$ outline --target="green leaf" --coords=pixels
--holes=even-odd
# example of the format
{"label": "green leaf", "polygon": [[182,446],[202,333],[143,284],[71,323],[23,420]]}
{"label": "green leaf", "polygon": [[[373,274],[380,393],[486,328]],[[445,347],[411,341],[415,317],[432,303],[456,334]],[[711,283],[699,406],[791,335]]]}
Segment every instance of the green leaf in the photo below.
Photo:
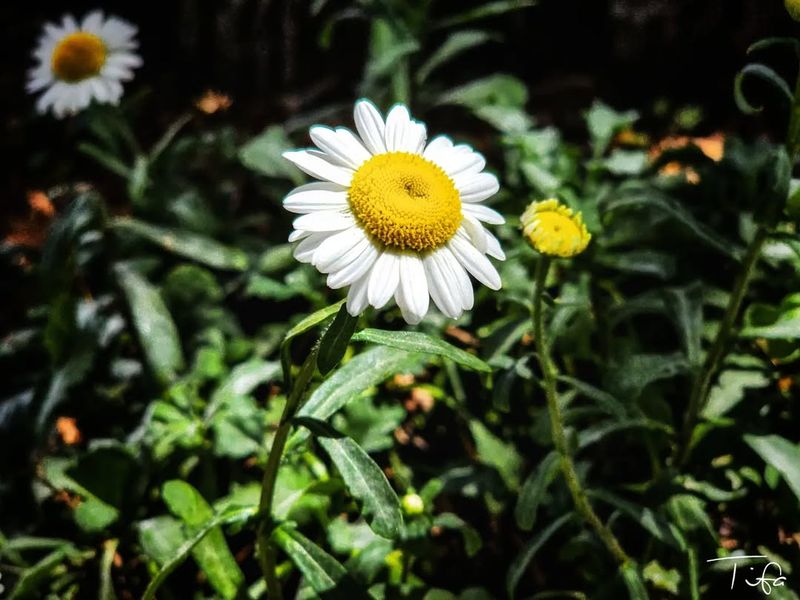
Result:
{"label": "green leaf", "polygon": [[272,537],[276,544],[287,554],[302,573],[308,584],[318,593],[330,592],[334,590],[341,591],[342,584],[346,583],[347,573],[344,567],[335,559],[312,541],[301,534],[293,527],[284,524],[273,530]]}
{"label": "green leaf", "polygon": [[74,560],[80,558],[80,551],[69,542],[48,554],[32,566],[24,570],[20,576],[14,588],[8,598],[10,600],[17,600],[46,597],[45,591],[41,589],[46,580],[51,577],[56,569],[63,566],[66,561]]}
{"label": "green leaf", "polygon": [[652,431],[660,431],[670,434],[674,433],[673,429],[662,422],[646,418],[626,418],[601,421],[581,430],[578,435],[578,448],[583,449],[590,445],[598,442],[607,436],[614,433],[631,429],[646,429]]}
{"label": "green leaf", "polygon": [[649,600],[649,596],[646,589],[645,585],[636,563],[628,562],[620,567],[620,572],[629,594],[630,600]]}
{"label": "green leaf", "polygon": [[171,573],[192,553],[196,546],[204,540],[209,533],[216,530],[221,526],[227,524],[242,523],[252,518],[257,512],[256,508],[250,507],[245,508],[235,507],[218,514],[198,528],[192,537],[186,540],[174,553],[169,561],[164,564],[150,583],[142,596],[142,600],[154,600],[157,591]]}
{"label": "green leaf", "polygon": [[662,291],[665,298],[665,307],[678,329],[689,363],[694,366],[699,365],[702,361],[703,302],[703,286],[699,281],[681,288],[668,288]]}
{"label": "green leaf", "polygon": [[139,522],[137,526],[139,542],[145,554],[153,560],[160,566],[169,562],[176,554],[181,545],[185,543],[187,539],[179,520],[169,515],[163,515]]}
{"label": "green leaf", "polygon": [[420,363],[420,357],[395,348],[379,346],[360,353],[326,379],[311,395],[309,399],[298,412],[298,416],[306,416],[325,420],[342,408],[346,403],[371,387],[377,385],[396,373],[409,371]]}
{"label": "green leaf", "polygon": [[793,94],[789,86],[783,78],[775,72],[772,68],[762,64],[756,63],[752,63],[747,65],[736,75],[734,83],[734,98],[739,109],[746,114],[752,114],[761,111],[764,107],[757,107],[749,103],[744,94],[743,89],[743,84],[744,80],[748,75],[757,77],[768,83],[779,91],[784,98],[791,104],[793,101]]}
{"label": "green leaf", "polygon": [[326,330],[321,339],[317,359],[317,366],[320,374],[325,375],[338,365],[345,353],[348,345],[358,323],[358,318],[349,314],[347,307],[343,304],[330,326]]}
{"label": "green leaf", "polygon": [[518,79],[508,74],[495,74],[469,83],[454,89],[440,96],[437,101],[438,104],[450,104],[464,106],[473,110],[478,110],[487,106],[499,106],[521,108],[525,106],[528,96],[527,87]]}
{"label": "green leaf", "polygon": [[533,6],[536,4],[535,0],[498,0],[485,3],[461,13],[447,18],[438,22],[433,26],[437,28],[447,29],[453,26],[504,14],[508,12]]}
{"label": "green leaf", "polygon": [[100,563],[100,588],[98,594],[98,600],[117,600],[113,585],[112,578],[111,569],[119,542],[118,538],[104,541],[102,557]]}
{"label": "green leaf", "polygon": [[128,301],[133,320],[145,357],[157,378],[163,383],[173,380],[184,367],[184,359],[177,328],[157,289],[130,267],[119,262],[115,268],[117,279]]}
{"label": "green leaf", "polygon": [[269,381],[280,378],[281,369],[280,364],[274,361],[265,361],[256,357],[234,367],[228,376],[214,392],[206,408],[204,417],[207,422],[217,411],[235,398],[248,395],[257,387]]}
{"label": "green leaf", "polygon": [[611,173],[615,175],[626,176],[633,176],[642,173],[648,165],[648,156],[646,152],[638,150],[633,150],[613,149],[609,157],[603,163],[604,167]]}
{"label": "green leaf", "polygon": [[696,238],[724,255],[738,260],[740,254],[735,245],[698,220],[679,203],[671,197],[648,190],[647,193],[624,195],[618,197],[607,203],[607,210],[611,211],[623,208],[651,207],[661,211],[668,215],[688,229]]}
{"label": "green leaf", "polygon": [[245,167],[269,177],[290,179],[296,186],[302,183],[304,176],[287,161],[282,156],[283,152],[292,145],[282,126],[274,125],[267,128],[260,134],[248,141],[239,151],[239,159]]}
{"label": "green leaf", "polygon": [[424,82],[432,72],[465,51],[481,45],[495,37],[485,31],[475,30],[462,30],[450,34],[439,48],[430,56],[428,60],[419,67],[416,74],[417,84],[425,83]]}
{"label": "green leaf", "polygon": [[717,419],[725,415],[744,399],[746,393],[749,388],[764,388],[770,384],[770,379],[763,371],[751,370],[731,370],[724,370],[720,375],[716,384],[711,390],[708,401],[702,412],[703,418],[709,420]]}
{"label": "green leaf", "polygon": [[618,270],[622,272],[653,276],[663,280],[669,279],[674,275],[676,267],[676,258],[671,254],[650,250],[642,249],[622,252],[609,253],[605,252],[598,255],[597,262],[606,267]]}
{"label": "green leaf", "polygon": [[358,444],[348,437],[319,437],[318,442],[326,451],[337,468],[351,494],[363,502],[363,513],[374,533],[387,538],[397,538],[401,533],[403,522],[400,501],[380,468]]}
{"label": "green leaf", "polygon": [[388,346],[412,352],[438,355],[449,359],[462,366],[476,371],[489,373],[493,370],[487,363],[475,356],[448,343],[440,338],[419,332],[401,331],[391,331],[367,328],[353,335],[353,341],[361,341]]}
{"label": "green leaf", "polygon": [[674,377],[689,371],[691,366],[683,353],[659,354],[642,354],[628,355],[609,370],[610,387],[618,396],[634,399],[638,398],[647,386],[653,382]]}
{"label": "green leaf", "polygon": [[585,116],[592,141],[593,153],[595,157],[600,157],[605,152],[614,136],[618,131],[633,124],[640,117],[636,111],[618,112],[601,102],[596,100]]}
{"label": "green leaf", "polygon": [[800,500],[800,446],[778,435],[757,436],[753,435],[745,435],[744,440],[766,463],[778,471],[794,493],[796,497]]}
{"label": "green leaf", "polygon": [[658,540],[677,549],[685,549],[686,543],[680,531],[660,514],[648,507],[642,506],[621,498],[606,490],[597,489],[586,492],[592,497],[596,498],[613,506],[628,516]]}
{"label": "green leaf", "polygon": [[130,232],[158,245],[168,251],[215,268],[242,271],[248,268],[249,262],[247,254],[236,248],[227,246],[211,238],[182,229],[167,228],[149,224],[129,217],[117,217],[110,222],[112,226],[122,231]]}
{"label": "green leaf", "polygon": [[515,519],[519,528],[529,532],[534,526],[538,509],[544,498],[544,494],[559,472],[560,457],[557,452],[553,451],[544,457],[524,482],[515,507]]}
{"label": "green leaf", "polygon": [[[235,598],[244,581],[244,576],[228,546],[220,526],[207,531],[205,537],[192,549],[192,555],[208,578],[210,584],[221,596],[227,599]],[[214,510],[190,484],[180,480],[172,480],[164,484],[162,496],[170,511],[184,522],[190,536],[205,528],[206,524],[214,518]]]}
{"label": "green leaf", "polygon": [[509,489],[516,491],[519,487],[519,479],[522,463],[522,459],[512,444],[504,442],[476,419],[471,419],[468,424],[476,445],[477,454],[481,462],[497,469]]}
{"label": "green leaf", "polygon": [[446,512],[438,514],[433,520],[433,526],[459,531],[462,535],[466,552],[468,557],[473,557],[482,548],[482,541],[479,533],[456,514]]}
{"label": "green leaf", "polygon": [[515,597],[515,591],[518,584],[527,569],[530,562],[543,545],[564,525],[574,516],[571,512],[560,517],[541,530],[528,542],[520,553],[513,561],[509,568],[506,578],[506,587],[509,598]]}
{"label": "green leaf", "polygon": [[574,388],[579,394],[593,400],[597,405],[601,409],[608,414],[621,418],[628,416],[628,409],[622,402],[612,395],[592,385],[578,379],[564,375],[559,375],[558,380],[567,384]]}
{"label": "green leaf", "polygon": [[800,339],[800,318],[790,318],[792,319],[778,320],[771,325],[759,326],[752,326],[743,328],[740,333],[740,336],[746,338],[779,339]]}

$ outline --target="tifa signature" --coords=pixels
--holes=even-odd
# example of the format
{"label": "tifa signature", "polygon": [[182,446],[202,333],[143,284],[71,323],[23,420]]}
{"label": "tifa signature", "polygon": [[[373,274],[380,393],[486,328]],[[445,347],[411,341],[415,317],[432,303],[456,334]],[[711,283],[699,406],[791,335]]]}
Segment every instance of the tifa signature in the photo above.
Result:
{"label": "tifa signature", "polygon": [[[775,587],[781,587],[785,585],[786,577],[782,575],[782,570],[780,565],[776,562],[769,560],[766,555],[738,555],[706,560],[707,563],[722,561],[734,561],[731,580],[731,590],[735,586],[737,575],[737,563],[742,560],[767,559],[768,561],[764,566],[760,575],[753,580],[744,579],[745,584],[751,587],[756,587],[760,586],[761,590],[766,596],[770,595]],[[777,577],[770,577],[773,573],[769,569],[777,569]],[[754,572],[754,567],[750,566],[749,570]]]}

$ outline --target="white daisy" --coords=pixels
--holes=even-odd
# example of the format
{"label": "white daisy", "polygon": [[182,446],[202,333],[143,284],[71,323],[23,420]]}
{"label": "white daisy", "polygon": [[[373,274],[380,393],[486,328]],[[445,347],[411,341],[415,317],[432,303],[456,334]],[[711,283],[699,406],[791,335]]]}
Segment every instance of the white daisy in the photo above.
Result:
{"label": "white daisy", "polygon": [[502,287],[499,274],[486,255],[504,261],[504,254],[498,241],[481,223],[500,224],[505,220],[498,212],[480,204],[500,189],[496,176],[484,172],[485,158],[465,144],[454,145],[448,137],[438,136],[426,144],[426,128],[422,123],[412,120],[405,105],[394,105],[385,121],[372,103],[364,99],[355,104],[354,117],[359,136],[345,128],[312,127],[309,134],[318,149],[289,151],[282,155],[308,174],[322,181],[299,186],[284,199],[284,208],[298,214],[290,240],[298,242],[293,255],[300,261],[312,264],[326,275],[329,288],[349,287],[346,306],[351,315],[359,315],[368,304],[381,309],[393,296],[407,323],[417,324],[429,310],[429,297],[446,316],[456,318],[473,306],[473,288],[467,273],[494,291]]}
{"label": "white daisy", "polygon": [[76,113],[86,108],[93,99],[100,103],[118,104],[124,90],[120,82],[130,80],[133,76],[132,70],[142,65],[141,57],[134,53],[138,45],[135,39],[137,28],[124,20],[111,16],[106,19],[101,11],[95,11],[88,14],[79,25],[72,15],[64,15],[61,24],[46,23],[34,54],[38,64],[29,71],[27,90],[30,94],[45,90],[36,102],[37,111],[44,114],[50,107],[57,118]]}

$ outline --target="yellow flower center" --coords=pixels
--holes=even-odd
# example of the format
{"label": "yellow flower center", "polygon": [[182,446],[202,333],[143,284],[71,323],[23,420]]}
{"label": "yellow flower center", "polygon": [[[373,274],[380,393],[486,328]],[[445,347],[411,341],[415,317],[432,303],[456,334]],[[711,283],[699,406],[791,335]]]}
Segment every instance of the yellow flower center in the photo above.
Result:
{"label": "yellow flower center", "polygon": [[99,73],[106,60],[107,49],[101,38],[95,34],[83,32],[76,32],[68,35],[58,42],[53,51],[51,58],[51,68],[54,75],[60,80],[72,83],[86,79]]}
{"label": "yellow flower center", "polygon": [[521,218],[524,233],[536,250],[543,254],[565,257],[572,257],[584,251],[592,237],[583,223],[580,213],[574,214],[572,210],[561,204],[554,199],[531,204]]}
{"label": "yellow flower center", "polygon": [[348,194],[351,210],[366,232],[387,246],[401,250],[426,251],[440,247],[454,236],[462,221],[460,196],[452,180],[439,166],[421,156],[405,152],[390,152],[374,156],[360,166],[353,177]]}

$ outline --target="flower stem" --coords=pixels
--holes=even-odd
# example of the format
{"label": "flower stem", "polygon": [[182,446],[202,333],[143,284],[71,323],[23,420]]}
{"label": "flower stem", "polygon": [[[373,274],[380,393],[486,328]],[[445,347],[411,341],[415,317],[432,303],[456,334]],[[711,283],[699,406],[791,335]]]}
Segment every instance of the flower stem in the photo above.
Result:
{"label": "flower stem", "polygon": [[261,519],[257,534],[257,552],[262,572],[267,585],[268,597],[272,600],[282,600],[282,592],[276,571],[277,567],[276,549],[270,538],[272,527],[272,510],[275,486],[279,468],[291,426],[291,422],[316,368],[316,360],[319,348],[319,343],[313,348],[304,362],[298,375],[291,386],[272,444],[265,469],[262,486],[258,513]]}
{"label": "flower stem", "polygon": [[543,292],[550,265],[550,258],[542,255],[537,262],[533,303],[533,320],[535,344],[543,377],[554,446],[560,457],[560,466],[577,511],[586,522],[592,527],[616,560],[621,564],[630,563],[631,559],[625,552],[611,530],[603,523],[595,512],[578,477],[567,443],[562,415],[556,391],[556,368],[550,359],[548,347],[544,336],[543,319]]}
{"label": "flower stem", "polygon": [[688,459],[690,453],[692,436],[699,416],[707,403],[710,386],[725,355],[743,300],[755,271],[756,264],[769,233],[765,225],[759,225],[754,236],[749,245],[743,260],[742,269],[728,302],[726,310],[716,335],[699,374],[694,381],[684,422],[681,438],[674,455],[673,464],[679,467],[683,466]]}

